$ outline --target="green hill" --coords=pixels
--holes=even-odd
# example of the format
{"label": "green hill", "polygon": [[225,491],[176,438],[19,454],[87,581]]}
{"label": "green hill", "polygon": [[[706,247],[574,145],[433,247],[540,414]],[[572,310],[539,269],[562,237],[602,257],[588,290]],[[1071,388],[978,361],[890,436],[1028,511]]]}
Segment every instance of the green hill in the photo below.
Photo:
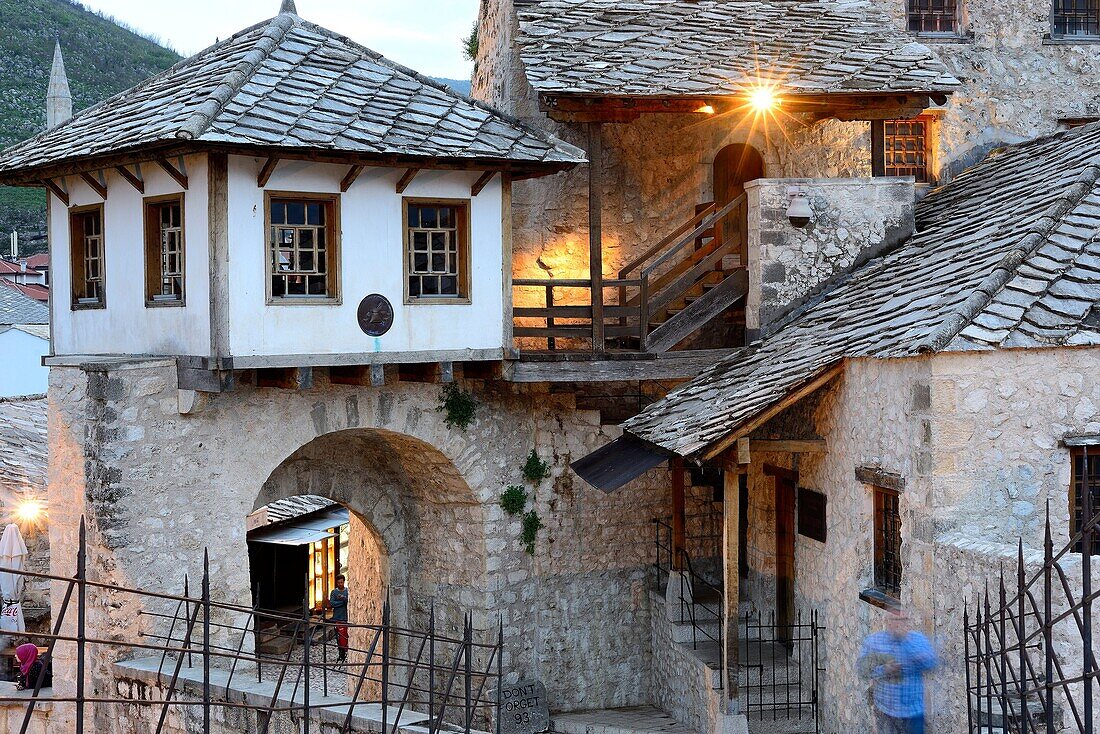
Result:
{"label": "green hill", "polygon": [[[74,110],[79,111],[131,86],[177,62],[180,58],[176,53],[72,2],[65,0],[0,0],[0,148],[5,148],[42,130],[45,125],[45,100],[55,40],[60,40],[73,96]],[[45,249],[45,195],[41,190],[0,188],[0,244],[0,250],[6,255],[7,233],[18,229],[26,252]]]}

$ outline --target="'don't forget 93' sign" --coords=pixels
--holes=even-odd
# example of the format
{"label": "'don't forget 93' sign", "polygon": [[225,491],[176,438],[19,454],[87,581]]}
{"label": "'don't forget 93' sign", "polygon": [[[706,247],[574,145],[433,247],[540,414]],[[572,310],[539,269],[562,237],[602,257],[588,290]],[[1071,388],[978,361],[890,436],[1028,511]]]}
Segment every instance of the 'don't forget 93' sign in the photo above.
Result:
{"label": "'don't forget 93' sign", "polygon": [[539,734],[548,730],[550,721],[545,685],[539,681],[521,681],[515,684],[502,687],[500,706],[500,734]]}

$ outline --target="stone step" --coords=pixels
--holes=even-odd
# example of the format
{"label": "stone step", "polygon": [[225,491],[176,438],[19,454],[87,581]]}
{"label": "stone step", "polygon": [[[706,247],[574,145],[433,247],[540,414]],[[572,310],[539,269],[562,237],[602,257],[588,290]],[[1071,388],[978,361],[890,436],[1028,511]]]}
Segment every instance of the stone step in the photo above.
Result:
{"label": "stone step", "polygon": [[670,714],[651,706],[638,706],[612,709],[594,710],[552,714],[550,730],[562,734],[695,734],[694,730],[676,721]]}

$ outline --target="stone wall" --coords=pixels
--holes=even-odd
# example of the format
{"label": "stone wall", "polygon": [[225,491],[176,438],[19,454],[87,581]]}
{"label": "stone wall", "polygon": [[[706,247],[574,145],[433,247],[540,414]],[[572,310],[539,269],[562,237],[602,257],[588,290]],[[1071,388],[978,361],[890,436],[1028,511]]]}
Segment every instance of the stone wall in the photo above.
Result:
{"label": "stone wall", "polygon": [[[409,615],[414,621],[426,613],[433,597],[442,608],[471,610],[477,635],[492,635],[503,617],[506,646],[504,668],[508,678],[533,677],[545,680],[553,710],[568,710],[641,704],[650,700],[651,662],[646,570],[652,551],[652,518],[662,514],[669,501],[667,474],[658,470],[612,496],[586,486],[568,470],[569,462],[608,442],[616,431],[599,426],[599,413],[575,411],[571,395],[483,382],[466,383],[480,401],[476,422],[465,432],[447,427],[438,408],[439,386],[411,383],[365,388],[330,385],[320,373],[311,391],[288,391],[240,385],[236,392],[218,395],[198,414],[179,415],[172,362],[53,368],[51,378],[51,533],[55,572],[70,574],[80,513],[89,515],[91,573],[97,580],[176,593],[186,571],[197,580],[204,548],[209,548],[214,598],[248,605],[249,584],[244,519],[252,510],[282,496],[303,490],[348,504],[386,540],[391,579],[397,575],[399,550],[406,549]],[[519,521],[506,516],[497,504],[503,487],[522,480],[520,470],[532,447],[551,465],[551,477],[535,490],[532,504],[545,522],[532,557],[522,549]],[[97,599],[96,632],[114,639],[134,639],[151,624],[133,600]],[[110,655],[95,657],[93,681],[110,681]],[[60,690],[71,689],[71,660],[59,652]],[[449,614],[446,624],[455,632],[462,621]],[[350,484],[357,471],[366,482]]]}
{"label": "stone wall", "polygon": [[[753,454],[750,475],[748,554],[750,577],[741,597],[758,610],[774,609],[775,547],[774,480],[763,473],[764,462],[797,470],[800,485],[828,495],[826,544],[797,535],[795,554],[797,607],[803,611],[817,609],[826,628],[823,641],[827,674],[822,678],[825,719],[833,730],[862,730],[870,727],[870,713],[854,666],[863,637],[883,626],[885,612],[858,598],[861,591],[873,586],[873,529],[871,489],[855,477],[856,467],[874,467],[902,476],[902,603],[910,609],[917,627],[932,635],[942,651],[943,668],[932,680],[929,702],[933,729],[956,732],[965,713],[961,688],[962,607],[996,576],[1001,561],[1014,562],[1016,541],[1022,534],[1030,563],[1041,550],[1043,509],[1050,500],[1057,549],[1068,541],[1069,456],[1058,440],[1068,433],[1100,432],[1100,349],[1062,350],[1010,350],[893,360],[852,360],[840,381],[820,391],[808,405],[791,411],[813,416],[804,435],[790,432],[797,421],[778,418],[759,432],[758,438],[826,438],[826,454]],[[1071,558],[1066,564],[1072,579],[1080,565]]]}
{"label": "stone wall", "polygon": [[673,632],[674,624],[669,621],[664,597],[653,591],[650,595],[650,602],[655,611],[651,616],[654,661],[653,678],[653,701],[656,706],[672,715],[676,721],[690,727],[701,734],[714,731],[712,724],[719,719],[718,705],[725,692],[714,689],[715,684],[720,682],[720,672],[709,668],[688,650],[690,643],[685,645],[677,642]]}
{"label": "stone wall", "polygon": [[[768,179],[748,183],[749,293],[746,308],[746,320],[748,329],[763,329],[787,307],[802,301],[839,273],[846,271],[858,260],[864,260],[907,239],[914,231],[914,187],[911,179],[878,178],[864,179]],[[806,196],[813,211],[813,219],[803,228],[794,227],[786,214],[794,191]]]}

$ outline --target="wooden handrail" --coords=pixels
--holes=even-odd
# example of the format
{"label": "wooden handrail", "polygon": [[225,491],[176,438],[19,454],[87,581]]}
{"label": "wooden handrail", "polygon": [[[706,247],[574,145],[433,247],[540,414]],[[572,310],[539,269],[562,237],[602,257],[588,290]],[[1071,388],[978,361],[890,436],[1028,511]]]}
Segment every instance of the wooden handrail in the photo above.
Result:
{"label": "wooden handrail", "polygon": [[620,278],[626,277],[629,272],[638,268],[650,257],[663,249],[670,243],[674,241],[685,232],[695,228],[714,211],[716,206],[713,202],[699,212],[690,220],[686,222],[625,266],[619,272]]}
{"label": "wooden handrail", "polygon": [[[512,283],[513,287],[544,287],[551,286],[555,288],[591,288],[591,281],[586,279],[514,279]],[[623,287],[637,287],[641,285],[641,278],[628,279],[621,278],[617,279],[603,279],[603,289]]]}
{"label": "wooden handrail", "polygon": [[746,199],[746,194],[742,194],[709,216],[692,231],[680,239],[677,244],[670,248],[642,271],[643,277],[647,277],[653,273],[657,267],[666,262],[674,255],[687,245],[694,242],[696,238],[709,229],[728,214],[736,207],[740,206]]}

